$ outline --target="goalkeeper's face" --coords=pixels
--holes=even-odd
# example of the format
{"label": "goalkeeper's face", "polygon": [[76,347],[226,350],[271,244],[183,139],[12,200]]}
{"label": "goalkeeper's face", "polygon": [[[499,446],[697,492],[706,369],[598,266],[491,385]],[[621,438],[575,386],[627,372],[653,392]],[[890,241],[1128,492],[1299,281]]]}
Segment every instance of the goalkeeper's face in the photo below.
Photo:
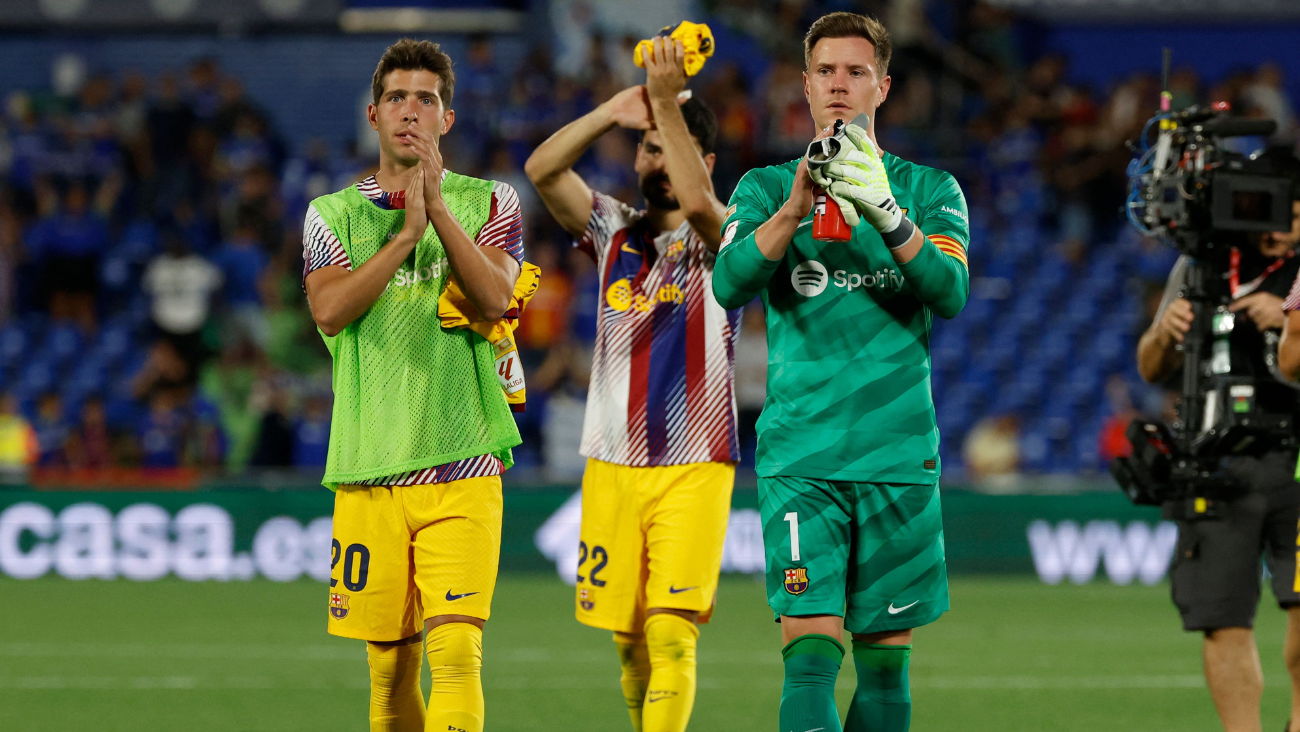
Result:
{"label": "goalkeeper's face", "polygon": [[890,77],[878,75],[874,45],[869,40],[859,37],[821,38],[813,48],[804,77],[805,92],[817,129],[823,129],[840,119],[848,123],[864,112],[874,123],[876,109],[884,102],[890,87]]}
{"label": "goalkeeper's face", "polygon": [[405,165],[413,166],[419,162],[408,134],[413,126],[432,135],[436,144],[450,128],[454,120],[454,110],[445,109],[440,95],[442,79],[435,73],[424,69],[414,70],[397,69],[389,73],[384,82],[384,90],[377,103],[369,104],[368,117],[371,127],[379,133],[381,154],[384,158],[397,161]]}

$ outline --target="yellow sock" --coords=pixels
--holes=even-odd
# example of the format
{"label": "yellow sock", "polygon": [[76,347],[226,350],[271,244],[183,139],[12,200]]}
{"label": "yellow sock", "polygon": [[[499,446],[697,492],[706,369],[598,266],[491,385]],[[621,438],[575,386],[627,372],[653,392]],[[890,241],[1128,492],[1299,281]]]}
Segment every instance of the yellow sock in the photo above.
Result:
{"label": "yellow sock", "polygon": [[367,643],[367,653],[371,679],[370,716],[370,732],[422,732],[425,724],[425,705],[419,681],[422,662],[421,646],[418,641],[404,645],[378,645]]}
{"label": "yellow sock", "polygon": [[482,732],[484,721],[484,699],[481,681],[482,651],[482,629],[467,623],[446,623],[426,633],[425,646],[431,669],[432,684],[425,727],[426,732]]}
{"label": "yellow sock", "polygon": [[648,617],[644,627],[651,672],[642,718],[644,732],[684,732],[692,711],[696,689],[696,647],[699,631],[696,625],[685,618],[669,613],[660,613]]}
{"label": "yellow sock", "polygon": [[622,670],[620,681],[628,708],[634,732],[643,732],[642,712],[651,672],[650,662],[645,637],[640,635],[633,635],[615,632],[614,637]]}

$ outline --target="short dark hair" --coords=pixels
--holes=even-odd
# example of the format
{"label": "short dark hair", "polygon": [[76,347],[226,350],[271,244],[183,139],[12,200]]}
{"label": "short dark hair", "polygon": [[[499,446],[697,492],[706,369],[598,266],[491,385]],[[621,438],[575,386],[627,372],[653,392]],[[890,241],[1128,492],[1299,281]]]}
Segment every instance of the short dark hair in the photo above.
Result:
{"label": "short dark hair", "polygon": [[455,79],[450,56],[440,49],[439,44],[428,41],[403,38],[387,48],[381,58],[372,77],[372,92],[374,104],[379,105],[387,74],[397,70],[427,70],[437,75],[441,81],[439,93],[444,110],[451,109]]}
{"label": "short dark hair", "polygon": [[[680,106],[684,118],[689,132],[698,141],[703,155],[707,155],[715,151],[717,136],[717,120],[715,115],[709,107],[697,98],[693,96]],[[644,132],[641,137],[644,141]]]}
{"label": "short dark hair", "polygon": [[818,41],[828,38],[860,37],[869,41],[874,48],[876,70],[882,80],[887,74],[892,54],[892,44],[888,30],[875,18],[850,12],[841,11],[827,14],[813,22],[804,38],[805,70],[810,66],[812,52]]}

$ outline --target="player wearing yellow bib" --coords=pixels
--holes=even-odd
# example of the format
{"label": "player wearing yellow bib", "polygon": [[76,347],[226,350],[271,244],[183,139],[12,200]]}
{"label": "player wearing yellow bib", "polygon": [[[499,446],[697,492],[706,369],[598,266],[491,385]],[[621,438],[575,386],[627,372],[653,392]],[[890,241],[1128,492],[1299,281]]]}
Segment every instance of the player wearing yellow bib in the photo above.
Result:
{"label": "player wearing yellow bib", "polygon": [[[482,630],[489,613],[499,560],[502,505],[500,473],[512,464],[510,448],[521,442],[494,365],[494,345],[470,329],[441,328],[438,303],[452,279],[482,320],[499,320],[510,306],[523,255],[518,200],[509,186],[445,171],[438,144],[454,122],[452,61],[435,43],[401,40],[386,50],[373,76],[369,123],[380,134],[380,168],[373,178],[311,202],[304,227],[305,286],[315,320],[333,357],[334,409],[324,483],[336,491],[328,629],[331,634],[366,640],[371,676],[370,722],[372,731],[413,732],[420,730],[482,732],[485,711],[481,684]],[[433,677],[427,713],[419,682],[423,654],[428,656]]]}

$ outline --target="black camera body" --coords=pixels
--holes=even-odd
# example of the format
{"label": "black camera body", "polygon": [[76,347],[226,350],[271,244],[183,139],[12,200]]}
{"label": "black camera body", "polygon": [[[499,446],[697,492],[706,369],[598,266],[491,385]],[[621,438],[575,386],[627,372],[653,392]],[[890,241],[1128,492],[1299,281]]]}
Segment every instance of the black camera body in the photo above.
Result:
{"label": "black camera body", "polygon": [[1158,115],[1147,125],[1159,124],[1160,130],[1155,146],[1142,148],[1128,170],[1133,187],[1128,206],[1131,220],[1146,235],[1163,235],[1184,253],[1198,260],[1212,258],[1221,235],[1248,232],[1286,231],[1291,228],[1292,177],[1277,174],[1269,160],[1246,156],[1225,147],[1224,140],[1232,137],[1270,135],[1277,129],[1274,121],[1228,117],[1223,104]]}
{"label": "black camera body", "polygon": [[[1225,306],[1232,301],[1227,274],[1229,248],[1251,233],[1291,230],[1294,180],[1263,157],[1246,157],[1223,144],[1227,138],[1271,134],[1277,127],[1272,121],[1228,117],[1225,104],[1157,114],[1148,124],[1128,172],[1132,186],[1127,208],[1130,221],[1144,234],[1162,237],[1190,259],[1182,295],[1193,303],[1193,324],[1183,343],[1184,363],[1177,420],[1172,426],[1139,420],[1131,424],[1127,434],[1134,449],[1132,457],[1113,459],[1110,471],[1134,504],[1163,506],[1166,518],[1181,520],[1214,519],[1221,504],[1244,489],[1221,469],[1224,457],[1255,456],[1296,446],[1297,389],[1276,372],[1276,336],[1266,339],[1264,359],[1272,374],[1263,376],[1234,373],[1228,341],[1237,319]],[[1150,146],[1147,133],[1158,124],[1156,143]]]}

